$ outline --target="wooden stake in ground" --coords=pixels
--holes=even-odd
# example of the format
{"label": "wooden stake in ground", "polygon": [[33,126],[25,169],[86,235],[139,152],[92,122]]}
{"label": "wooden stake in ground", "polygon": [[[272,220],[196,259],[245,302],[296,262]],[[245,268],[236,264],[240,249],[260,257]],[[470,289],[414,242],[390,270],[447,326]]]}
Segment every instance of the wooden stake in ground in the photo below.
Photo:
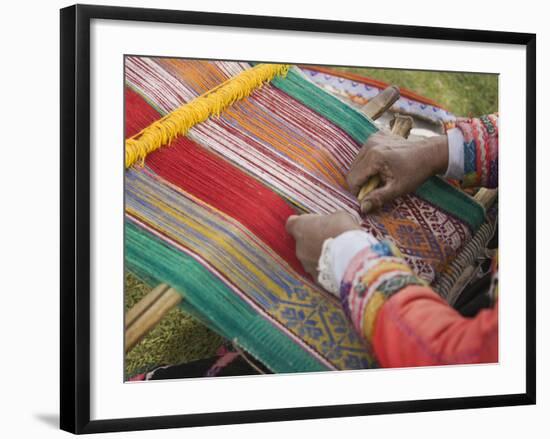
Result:
{"label": "wooden stake in ground", "polygon": [[131,349],[153,328],[158,324],[167,313],[182,301],[182,295],[165,284],[160,284],[149,293],[127,312],[125,318],[125,351],[127,352]]}

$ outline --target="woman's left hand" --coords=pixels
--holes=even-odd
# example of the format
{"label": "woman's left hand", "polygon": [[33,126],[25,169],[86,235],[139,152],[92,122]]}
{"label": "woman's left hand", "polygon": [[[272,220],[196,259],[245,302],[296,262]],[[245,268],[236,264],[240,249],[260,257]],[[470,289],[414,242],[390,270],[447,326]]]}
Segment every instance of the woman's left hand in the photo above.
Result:
{"label": "woman's left hand", "polygon": [[347,231],[360,229],[359,218],[345,212],[338,212],[327,215],[309,214],[297,215],[293,215],[288,218],[286,225],[287,232],[291,234],[296,241],[296,255],[304,267],[305,271],[312,275],[315,280],[317,280],[318,274],[317,268],[319,259],[324,241],[329,238],[334,238]]}

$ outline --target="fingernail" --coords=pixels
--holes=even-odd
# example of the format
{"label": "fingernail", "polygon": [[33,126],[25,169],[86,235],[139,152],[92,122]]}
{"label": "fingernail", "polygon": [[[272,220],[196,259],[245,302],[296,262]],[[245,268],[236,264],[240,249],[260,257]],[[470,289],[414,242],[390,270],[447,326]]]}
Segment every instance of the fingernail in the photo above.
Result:
{"label": "fingernail", "polygon": [[361,203],[361,212],[364,214],[369,212],[372,208],[372,202],[369,200],[365,200],[365,201]]}

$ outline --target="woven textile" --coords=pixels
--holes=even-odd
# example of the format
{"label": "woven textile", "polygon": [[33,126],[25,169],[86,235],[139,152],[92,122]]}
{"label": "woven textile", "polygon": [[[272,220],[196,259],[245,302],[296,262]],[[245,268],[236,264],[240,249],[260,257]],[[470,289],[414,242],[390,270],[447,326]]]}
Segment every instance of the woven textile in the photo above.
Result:
{"label": "woven textile", "polygon": [[[340,97],[352,105],[359,107],[363,106],[389,85],[383,82],[360,76],[352,73],[344,72],[324,67],[305,66],[302,70],[310,79],[322,88]],[[389,111],[410,115],[433,123],[442,123],[446,125],[454,123],[456,119],[454,115],[434,102],[416,94],[408,90],[402,89],[401,96]]]}
{"label": "woven textile", "polygon": [[[126,173],[126,260],[128,268],[141,276],[170,284],[184,295],[183,306],[204,322],[263,362],[274,372],[284,372],[375,367],[375,363],[367,345],[358,337],[336,298],[317,287],[303,271],[294,254],[294,242],[283,229],[288,216],[297,212],[329,213],[339,210],[358,211],[358,203],[346,190],[345,175],[360,146],[377,129],[366,117],[313,84],[295,67],[284,77],[276,77],[246,97],[235,102],[219,114],[191,127],[187,133],[148,155],[143,164],[130,167]],[[414,194],[401,198],[365,220],[363,226],[379,238],[389,239],[399,248],[418,275],[431,284],[484,223],[484,211],[467,196],[437,178],[430,180]],[[162,58],[128,57],[126,61],[126,137],[130,138],[157,120],[251,67],[246,63],[212,62]]]}

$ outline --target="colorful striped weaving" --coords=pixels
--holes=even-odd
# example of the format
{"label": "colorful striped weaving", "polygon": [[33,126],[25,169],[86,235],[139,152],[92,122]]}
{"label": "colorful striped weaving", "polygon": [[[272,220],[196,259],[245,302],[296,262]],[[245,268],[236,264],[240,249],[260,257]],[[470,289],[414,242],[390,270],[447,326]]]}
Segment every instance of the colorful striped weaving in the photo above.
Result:
{"label": "colorful striped weaving", "polygon": [[[320,87],[337,96],[354,106],[361,107],[365,105],[373,98],[390,84],[370,78],[347,72],[338,71],[330,68],[318,66],[305,66],[301,69],[312,81]],[[406,89],[400,88],[400,97],[389,111],[410,115],[418,119],[437,124],[443,124],[447,127],[453,126],[456,119],[454,115],[435,102]]]}
{"label": "colorful striped weaving", "polygon": [[[337,300],[317,286],[303,271],[294,254],[294,242],[285,232],[284,225],[289,215],[299,211],[325,213],[341,210],[358,211],[357,201],[346,190],[345,175],[360,146],[376,129],[373,123],[360,113],[307,80],[298,69],[292,67],[284,77],[278,76],[228,105],[219,114],[185,129],[186,135],[177,137],[146,155],[144,166],[134,165],[126,171],[126,263],[130,270],[153,281],[168,283],[184,295],[184,307],[227,338],[231,339],[276,372],[284,372],[375,367],[375,363],[366,345],[357,336]],[[377,236],[390,239],[399,247],[417,273],[428,282],[433,282],[484,222],[484,210],[467,196],[439,179],[431,179],[415,194],[396,200],[378,214],[367,217],[362,225]],[[187,103],[196,103],[201,96],[251,68],[247,63],[198,61],[160,58],[126,57],[126,137],[130,138]]]}

